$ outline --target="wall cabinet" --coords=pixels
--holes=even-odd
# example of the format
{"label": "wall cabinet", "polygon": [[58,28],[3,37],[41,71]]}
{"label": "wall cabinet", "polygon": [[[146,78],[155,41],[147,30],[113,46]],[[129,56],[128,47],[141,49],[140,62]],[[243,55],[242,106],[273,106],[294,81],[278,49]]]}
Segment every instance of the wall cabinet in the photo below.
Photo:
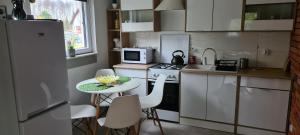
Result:
{"label": "wall cabinet", "polygon": [[121,24],[121,28],[122,32],[131,32],[150,31],[159,31],[160,29],[160,13],[156,11],[154,11],[154,8],[159,4],[159,0],[121,0],[121,12],[122,10],[121,18],[122,22]]}
{"label": "wall cabinet", "polygon": [[132,95],[136,94],[140,96],[146,96],[147,92],[147,81],[146,77],[147,75],[147,71],[145,70],[128,69],[115,68],[115,71],[117,75],[122,76],[126,76],[134,78],[139,80],[140,86],[132,90],[125,93],[126,94]]}
{"label": "wall cabinet", "polygon": [[213,31],[240,31],[241,29],[242,19],[243,5],[243,1],[241,0],[214,0],[213,22]]}
{"label": "wall cabinet", "polygon": [[235,108],[236,100],[237,76],[221,75],[208,75],[208,81],[207,102],[207,114],[206,119],[209,120],[227,123],[234,124]]}
{"label": "wall cabinet", "polygon": [[243,5],[243,1],[241,0],[187,0],[187,14],[186,31],[237,31],[241,30],[241,22]]}
{"label": "wall cabinet", "polygon": [[268,1],[247,0],[245,8],[245,25],[244,27],[245,31],[249,31],[268,30],[276,31],[287,30],[292,30],[294,21],[293,22],[295,7],[295,3],[291,0],[272,0],[268,2],[270,3],[265,3]]}
{"label": "wall cabinet", "polygon": [[205,74],[201,74],[185,73],[181,73],[181,91],[180,96],[181,94],[180,103],[180,116],[183,117],[193,118],[200,119],[205,119],[206,117],[206,103],[207,83],[207,75]]}
{"label": "wall cabinet", "polygon": [[187,14],[186,21],[186,31],[211,31],[212,29],[212,25],[213,17],[212,19],[213,7],[213,0],[187,0],[187,6],[186,10]]}
{"label": "wall cabinet", "polygon": [[121,10],[138,10],[149,9],[153,9],[154,7],[153,8],[154,4],[153,6],[153,0],[120,0],[121,2]]}

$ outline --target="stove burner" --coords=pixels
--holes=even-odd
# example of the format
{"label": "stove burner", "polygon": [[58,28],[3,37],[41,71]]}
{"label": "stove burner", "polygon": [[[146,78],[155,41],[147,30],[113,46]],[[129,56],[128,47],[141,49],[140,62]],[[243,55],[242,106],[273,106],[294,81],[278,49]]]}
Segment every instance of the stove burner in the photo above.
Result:
{"label": "stove burner", "polygon": [[183,65],[175,65],[162,63],[160,64],[159,64],[151,68],[160,69],[175,70],[180,70],[185,66]]}

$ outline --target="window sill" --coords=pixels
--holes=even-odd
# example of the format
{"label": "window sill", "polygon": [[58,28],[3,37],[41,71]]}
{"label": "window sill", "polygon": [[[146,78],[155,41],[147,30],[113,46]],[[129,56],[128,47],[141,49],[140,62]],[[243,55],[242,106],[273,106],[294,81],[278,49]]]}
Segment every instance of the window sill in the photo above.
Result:
{"label": "window sill", "polygon": [[67,68],[69,69],[78,67],[88,65],[93,63],[97,63],[97,54],[99,53],[88,53],[86,54],[76,55],[76,57],[69,57],[65,58],[67,59]]}
{"label": "window sill", "polygon": [[70,60],[77,59],[90,56],[99,54],[94,52],[92,53],[88,53],[77,55],[74,57],[66,57],[67,60]]}

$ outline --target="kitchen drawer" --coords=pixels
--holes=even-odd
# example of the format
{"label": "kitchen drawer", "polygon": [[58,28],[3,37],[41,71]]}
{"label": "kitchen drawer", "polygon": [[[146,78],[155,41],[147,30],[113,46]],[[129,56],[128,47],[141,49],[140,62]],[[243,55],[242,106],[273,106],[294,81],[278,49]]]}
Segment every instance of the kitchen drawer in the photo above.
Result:
{"label": "kitchen drawer", "polygon": [[291,88],[291,80],[279,79],[262,78],[252,77],[242,77],[241,80],[241,86],[244,87],[256,88],[271,89],[281,90],[285,90],[289,91]]}
{"label": "kitchen drawer", "polygon": [[121,76],[125,76],[139,78],[146,78],[147,74],[147,71],[145,70],[129,69],[125,69],[115,68],[115,71],[117,75]]}

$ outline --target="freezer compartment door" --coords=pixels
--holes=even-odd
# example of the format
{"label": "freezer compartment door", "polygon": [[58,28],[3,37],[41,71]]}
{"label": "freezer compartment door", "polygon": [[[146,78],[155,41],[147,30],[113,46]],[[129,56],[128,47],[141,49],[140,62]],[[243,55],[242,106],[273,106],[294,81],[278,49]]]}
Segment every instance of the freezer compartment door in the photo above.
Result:
{"label": "freezer compartment door", "polygon": [[65,52],[65,46],[63,26],[62,22],[52,21],[8,21],[7,23],[8,37],[12,67],[14,76],[15,90],[19,120],[20,121],[24,121],[31,116],[43,111],[45,109],[63,102],[68,101],[67,74]]}
{"label": "freezer compartment door", "polygon": [[70,112],[70,107],[67,103],[65,105],[55,108],[33,118],[26,121],[22,123],[20,123],[20,135],[72,135],[72,130]]}

